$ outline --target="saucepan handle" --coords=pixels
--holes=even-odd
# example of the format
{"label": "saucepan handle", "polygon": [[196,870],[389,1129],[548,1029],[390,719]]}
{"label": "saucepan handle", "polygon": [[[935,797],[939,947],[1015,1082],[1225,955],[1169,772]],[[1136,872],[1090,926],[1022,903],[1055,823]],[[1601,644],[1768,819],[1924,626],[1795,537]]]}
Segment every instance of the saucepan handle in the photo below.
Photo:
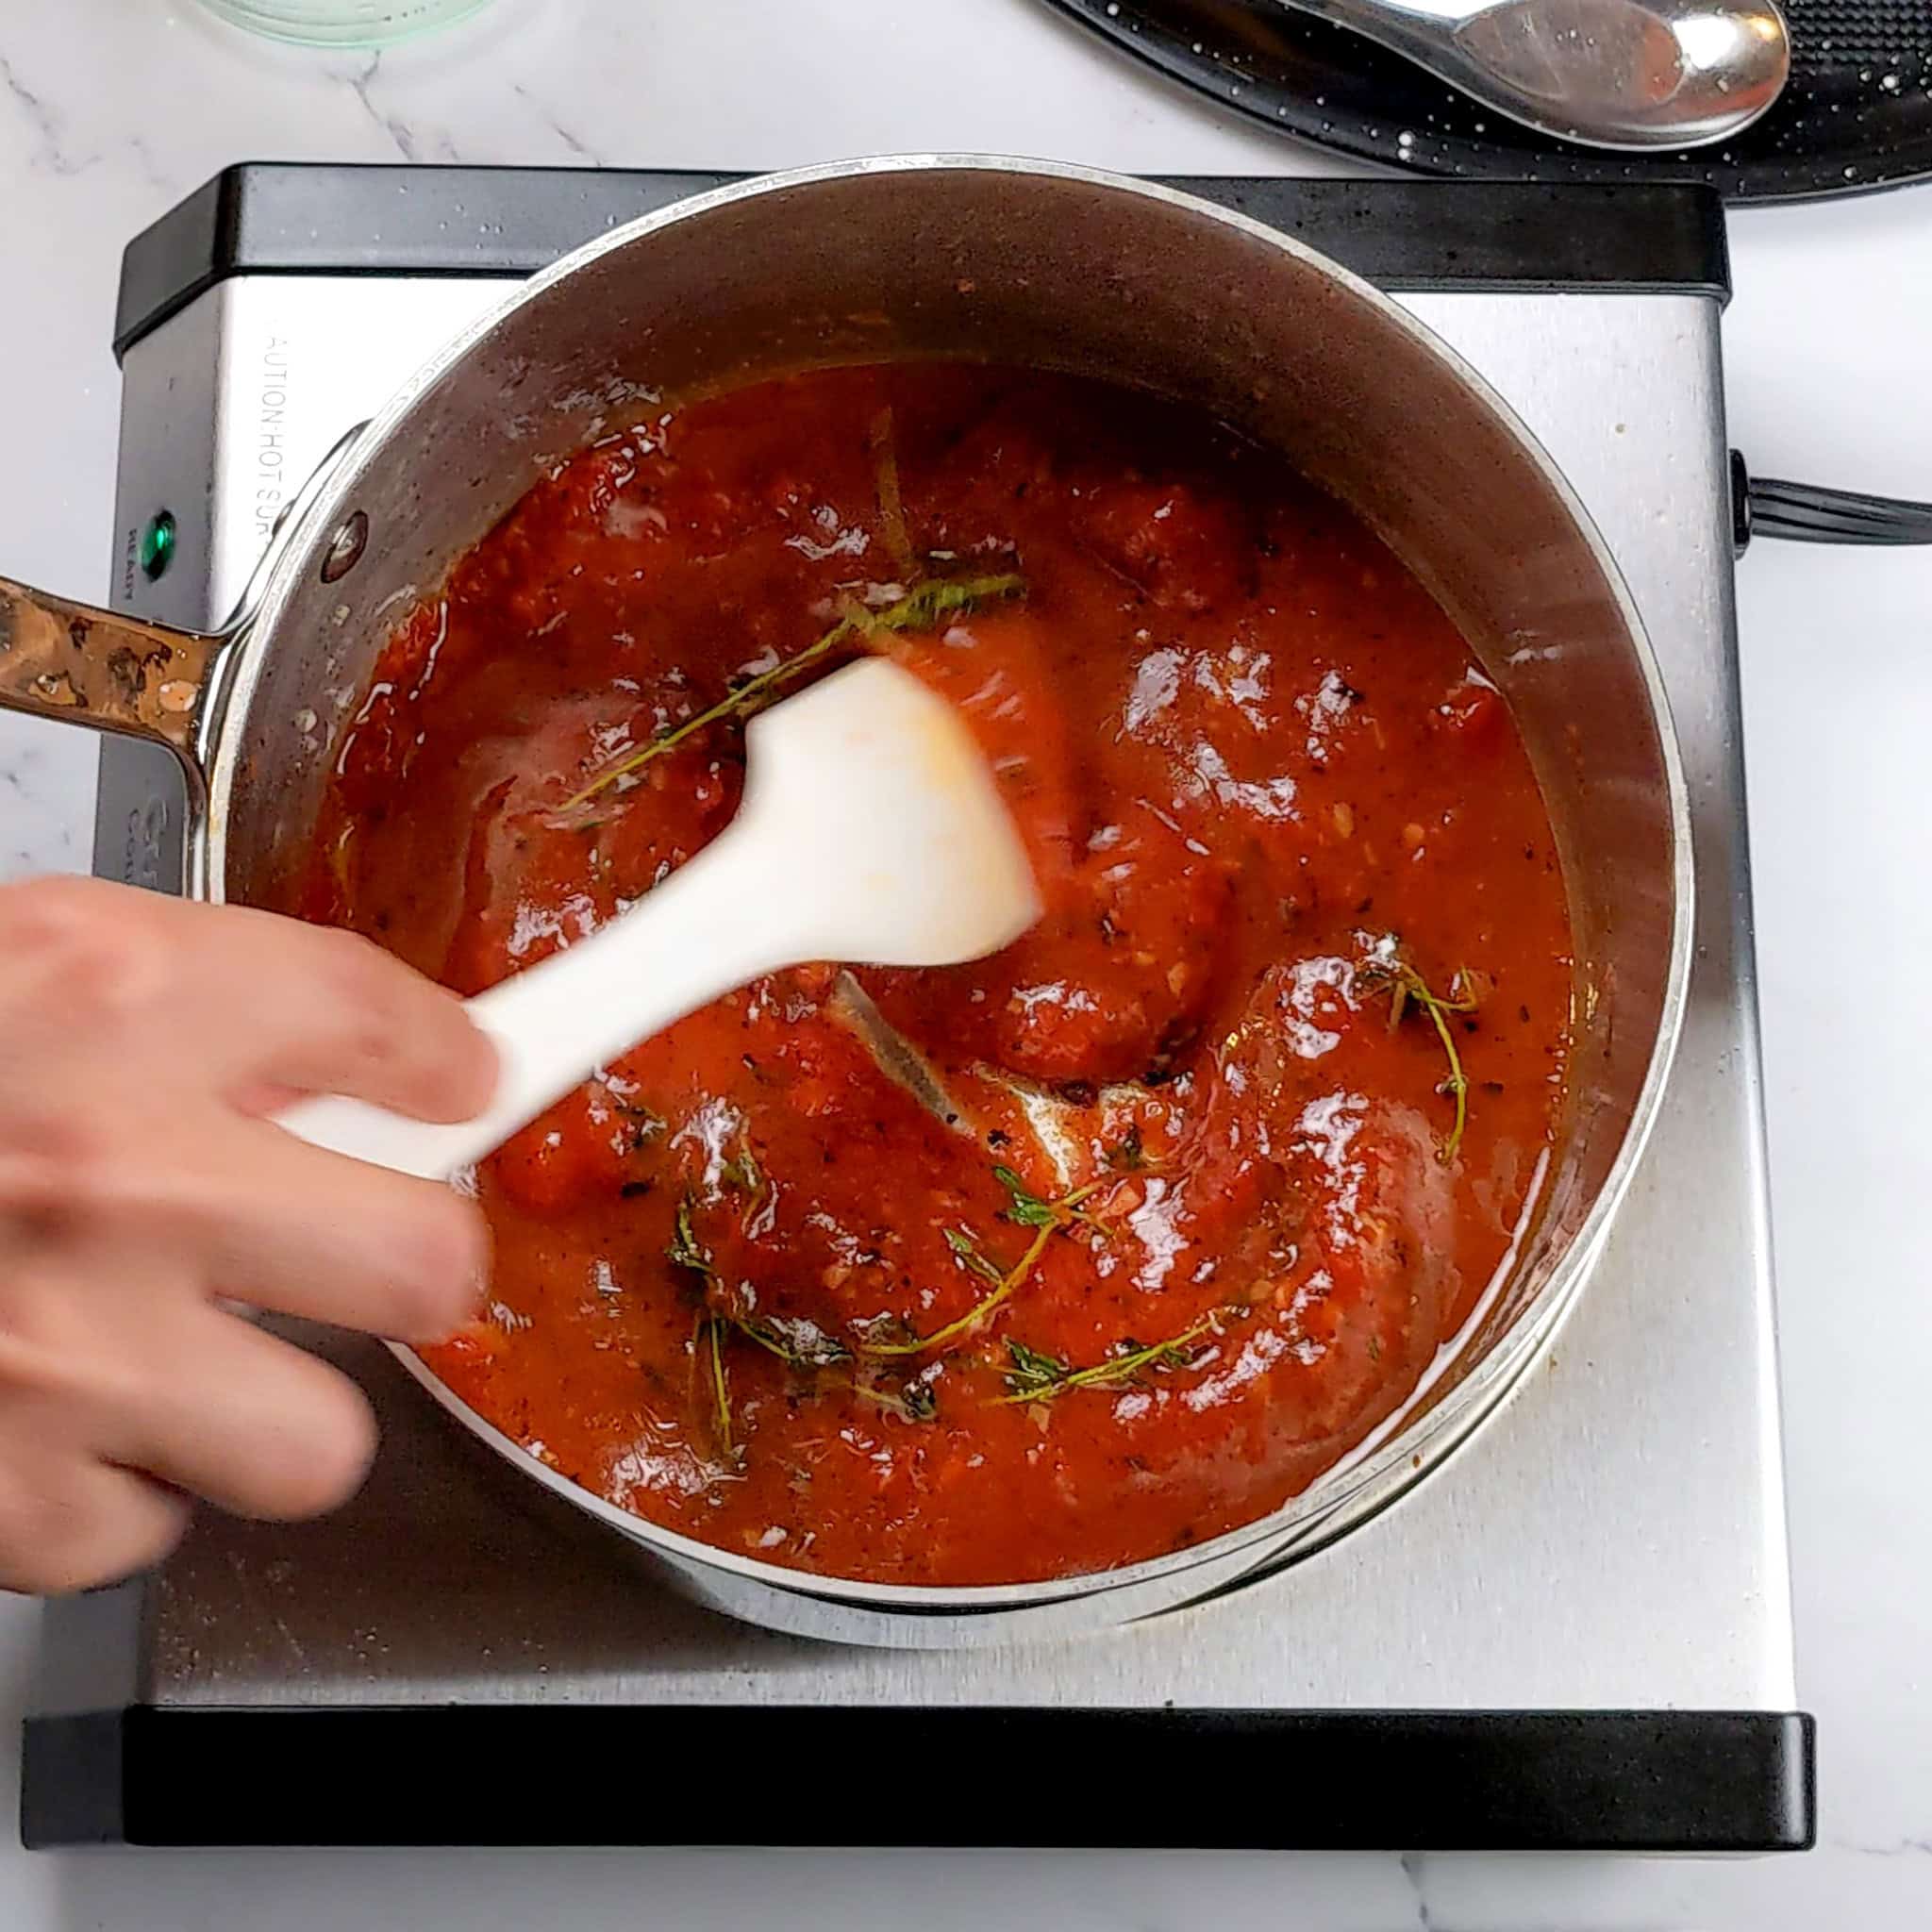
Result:
{"label": "saucepan handle", "polygon": [[367,425],[358,423],[338,441],[275,521],[270,541],[232,612],[214,632],[183,630],[78,604],[0,576],[0,707],[163,743],[176,754],[198,786],[203,769],[203,730],[228,666],[253,624],[267,584],[285,547],[293,542],[328,482]]}
{"label": "saucepan handle", "polygon": [[192,768],[197,767],[197,731],[227,635],[177,630],[77,604],[0,577],[0,707],[154,741],[171,747]]}

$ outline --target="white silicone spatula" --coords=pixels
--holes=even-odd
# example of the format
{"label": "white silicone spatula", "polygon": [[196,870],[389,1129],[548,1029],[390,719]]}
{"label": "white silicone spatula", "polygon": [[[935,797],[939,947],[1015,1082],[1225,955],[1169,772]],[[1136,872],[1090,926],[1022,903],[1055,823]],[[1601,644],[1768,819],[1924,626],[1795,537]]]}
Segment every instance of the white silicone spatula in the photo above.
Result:
{"label": "white silicone spatula", "polygon": [[421,1177],[442,1178],[475,1163],[606,1062],[709,1001],[779,967],[822,960],[930,967],[985,956],[1015,939],[1040,917],[1038,891],[1021,841],[970,732],[950,706],[908,673],[880,658],[846,668],[752,721],[741,810],[724,832],[629,911],[591,936],[466,1003],[469,1015],[496,1042],[502,1066],[495,1094],[485,1112],[460,1124],[427,1124],[340,1096],[303,1101],[276,1118],[308,1142]]}

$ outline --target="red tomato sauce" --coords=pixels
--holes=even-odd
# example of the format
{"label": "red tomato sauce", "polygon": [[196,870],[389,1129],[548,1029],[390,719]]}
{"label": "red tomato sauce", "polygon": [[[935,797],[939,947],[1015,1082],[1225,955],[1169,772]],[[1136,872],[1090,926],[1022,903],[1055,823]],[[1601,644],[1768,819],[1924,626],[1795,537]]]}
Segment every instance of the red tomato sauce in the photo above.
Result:
{"label": "red tomato sauce", "polygon": [[[1032,851],[1048,909],[1038,928],[993,958],[943,972],[858,972],[857,982],[925,1064],[927,1093],[885,1071],[836,967],[774,974],[638,1047],[517,1138],[477,1177],[497,1257],[490,1318],[425,1358],[460,1396],[553,1468],[631,1511],[725,1549],[808,1572],[924,1586],[1037,1580],[1158,1557],[1257,1518],[1308,1485],[1401,1404],[1505,1259],[1556,1128],[1572,985],[1563,885],[1541,800],[1507,708],[1443,612],[1351,513],[1202,415],[1091,382],[957,364],[814,373],[643,416],[558,468],[399,625],[342,741],[297,909],[361,931],[463,993],[477,991],[615,917],[727,824],[741,786],[743,717],[729,714],[625,770],[643,749],[844,624],[844,633],[775,695],[868,649],[888,651],[956,702],[977,733]],[[909,590],[981,579],[978,601],[908,624]]]}

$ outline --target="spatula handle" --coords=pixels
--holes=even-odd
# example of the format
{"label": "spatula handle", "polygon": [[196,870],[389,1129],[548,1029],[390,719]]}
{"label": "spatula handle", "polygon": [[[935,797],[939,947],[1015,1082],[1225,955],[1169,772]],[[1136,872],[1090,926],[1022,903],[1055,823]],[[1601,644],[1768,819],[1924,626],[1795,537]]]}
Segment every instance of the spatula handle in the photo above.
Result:
{"label": "spatula handle", "polygon": [[497,1047],[501,1068],[494,1095],[482,1114],[447,1125],[422,1122],[337,1095],[303,1101],[275,1116],[279,1124],[312,1144],[406,1174],[442,1180],[479,1160],[606,1062],[720,995],[794,960],[794,938],[782,914],[786,894],[769,890],[770,842],[751,839],[741,822],[659,885],[636,907],[600,930],[466,1003],[466,1011]]}

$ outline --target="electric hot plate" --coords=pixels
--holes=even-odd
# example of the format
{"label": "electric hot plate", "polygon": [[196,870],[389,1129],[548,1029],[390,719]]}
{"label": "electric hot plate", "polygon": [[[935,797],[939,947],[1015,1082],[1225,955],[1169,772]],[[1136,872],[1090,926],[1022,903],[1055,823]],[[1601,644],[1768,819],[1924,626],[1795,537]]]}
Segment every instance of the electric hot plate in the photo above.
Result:
{"label": "electric hot plate", "polygon": [[[1774,1850],[1812,1837],[1811,1724],[1795,1708],[1732,607],[1733,509],[1723,423],[1719,319],[1727,290],[1721,208],[1702,190],[1211,180],[1187,184],[1280,226],[1382,283],[1474,361],[1554,452],[1617,554],[1655,641],[1680,735],[1695,815],[1698,941],[1687,1021],[1665,1108],[1599,1266],[1555,1350],[1493,1422],[1400,1505],[1321,1554],[1210,1602],[1080,1641],[933,1653],[834,1646],[730,1623],[675,1595],[642,1554],[525,1480],[452,1425],[375,1343],[315,1337],[370,1390],[385,1445],[363,1495],[326,1522],[282,1527],[206,1516],[160,1571],[119,1589],[51,1605],[25,1766],[24,1826],[30,1843],[708,1842],[948,1842]],[[130,246],[116,332],[125,382],[112,584],[120,607],[186,625],[228,608],[282,505],[338,438],[518,277],[588,238],[719,178],[610,172],[256,167],[229,171]],[[171,760],[112,740],[104,746],[95,870],[161,890],[180,890],[182,795]],[[778,1808],[718,1803],[718,1790],[757,1761],[809,1764]],[[1158,1768],[1158,1810],[1118,1801],[1129,1758]],[[988,1802],[1016,1771],[1053,1780],[1053,1806]],[[142,541],[166,516],[173,547]]]}

